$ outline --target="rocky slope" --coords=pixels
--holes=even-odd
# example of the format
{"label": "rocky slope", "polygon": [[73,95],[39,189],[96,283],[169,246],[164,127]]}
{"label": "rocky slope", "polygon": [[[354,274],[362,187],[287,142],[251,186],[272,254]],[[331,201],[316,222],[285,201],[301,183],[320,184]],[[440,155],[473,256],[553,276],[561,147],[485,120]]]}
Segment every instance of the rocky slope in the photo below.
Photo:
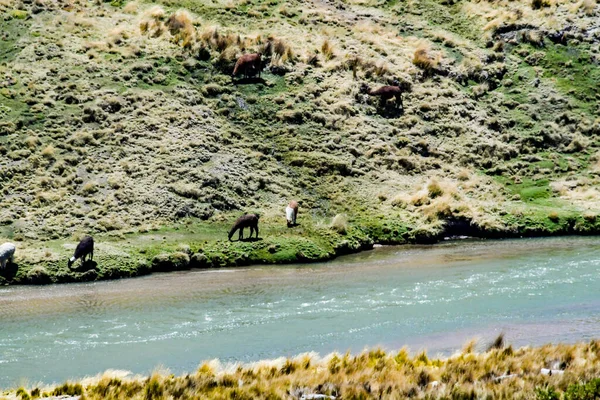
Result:
{"label": "rocky slope", "polygon": [[[152,231],[210,232],[185,241],[195,251],[223,236],[229,222],[244,211],[259,211],[263,222],[282,240],[345,241],[346,230],[356,229],[365,240],[395,243],[461,232],[497,236],[531,234],[598,232],[600,146],[600,8],[594,0],[570,1],[378,1],[374,0],[230,1],[89,2],[73,0],[0,0],[0,239],[18,242],[21,265],[64,258],[71,250],[62,245],[90,232],[116,242]],[[230,75],[238,55],[262,51],[266,64],[261,79],[233,80]],[[363,83],[374,87],[397,82],[405,91],[401,109],[360,92]],[[291,197],[301,202],[300,221],[306,229],[282,230],[285,206]],[[251,260],[277,261],[275,242],[241,245],[266,254]],[[342,229],[329,229],[332,217],[342,222]],[[110,257],[130,253],[119,248]]]}

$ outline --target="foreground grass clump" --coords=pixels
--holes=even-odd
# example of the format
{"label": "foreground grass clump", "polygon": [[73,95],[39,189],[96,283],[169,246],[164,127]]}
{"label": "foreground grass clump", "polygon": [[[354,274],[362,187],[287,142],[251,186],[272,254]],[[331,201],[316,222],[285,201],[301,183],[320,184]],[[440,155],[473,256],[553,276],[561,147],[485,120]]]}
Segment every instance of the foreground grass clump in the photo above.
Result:
{"label": "foreground grass clump", "polygon": [[[489,399],[590,400],[597,399],[600,391],[600,341],[571,345],[547,345],[536,348],[514,349],[499,339],[484,353],[474,353],[472,344],[468,344],[462,351],[446,359],[429,358],[425,352],[410,356],[406,349],[388,353],[380,349],[369,350],[356,355],[336,353],[323,357],[310,353],[287,359],[283,358],[247,364],[222,364],[216,360],[203,363],[195,373],[177,377],[164,373],[156,372],[149,378],[113,376],[109,373],[77,383],[67,383],[56,388],[44,389],[47,394],[76,394],[88,399],[164,399],[175,398],[198,399],[298,399],[303,396],[322,395],[340,399],[399,399],[406,398],[449,399]],[[23,397],[30,395],[25,388],[20,388],[16,394]]]}

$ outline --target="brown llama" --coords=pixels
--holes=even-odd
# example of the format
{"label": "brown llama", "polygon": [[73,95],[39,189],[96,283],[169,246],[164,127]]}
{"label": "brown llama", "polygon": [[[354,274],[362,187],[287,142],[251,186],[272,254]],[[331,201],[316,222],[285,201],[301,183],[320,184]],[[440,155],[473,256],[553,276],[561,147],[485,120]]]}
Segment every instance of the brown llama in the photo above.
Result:
{"label": "brown llama", "polygon": [[403,91],[400,87],[396,86],[383,86],[373,91],[366,83],[361,86],[361,92],[369,95],[379,97],[380,101],[384,103],[393,98],[394,98],[395,105],[403,108],[402,95]]}
{"label": "brown llama", "polygon": [[259,232],[258,228],[259,214],[245,214],[237,219],[229,233],[228,238],[231,241],[232,236],[234,235],[235,231],[239,229],[239,240],[243,240],[243,232],[244,228],[249,227],[250,229],[250,239],[254,231],[256,231],[256,238],[258,239]]}
{"label": "brown llama", "polygon": [[254,77],[257,73],[259,78],[260,78],[262,67],[262,60],[261,53],[257,53],[255,54],[246,54],[241,56],[237,61],[233,70],[232,77],[242,74],[245,78]]}
{"label": "brown llama", "polygon": [[292,199],[286,208],[286,212],[287,226],[290,227],[296,226],[296,220],[298,212],[298,202]]}

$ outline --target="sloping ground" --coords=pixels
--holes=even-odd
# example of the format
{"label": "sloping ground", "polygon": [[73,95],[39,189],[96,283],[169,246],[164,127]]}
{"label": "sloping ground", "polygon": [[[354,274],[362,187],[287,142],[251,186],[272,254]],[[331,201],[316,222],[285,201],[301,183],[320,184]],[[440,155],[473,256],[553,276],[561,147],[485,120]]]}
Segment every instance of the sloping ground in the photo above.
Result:
{"label": "sloping ground", "polygon": [[204,399],[398,399],[408,398],[429,399],[488,399],[591,400],[600,397],[599,361],[600,349],[598,341],[573,345],[547,345],[542,347],[514,349],[503,345],[501,336],[486,353],[473,353],[474,343],[466,345],[463,351],[447,359],[430,359],[424,351],[412,358],[404,348],[395,354],[376,349],[355,355],[331,354],[323,358],[313,353],[305,354],[292,359],[280,359],[247,364],[222,365],[216,360],[203,363],[194,373],[177,377],[167,372],[156,372],[149,378],[131,377],[124,371],[109,371],[97,377],[46,388],[30,387],[4,393],[7,399],[58,396],[92,399],[165,399],[173,398]]}
{"label": "sloping ground", "polygon": [[[38,241],[74,239],[85,233],[113,232],[113,239],[154,229],[224,223],[244,211],[260,211],[264,222],[278,230],[288,199],[299,199],[304,223],[327,225],[330,217],[341,214],[376,241],[404,242],[407,230],[430,237],[440,233],[449,220],[491,235],[597,232],[599,174],[600,7],[593,1],[389,1],[207,1],[163,0],[159,5],[133,2],[33,1],[0,0],[0,237],[19,242],[22,250],[41,246]],[[239,54],[263,51],[266,67],[261,79],[232,81],[230,74]],[[406,90],[401,110],[359,92],[362,82],[374,87],[396,81]],[[68,255],[63,247],[49,258]],[[35,257],[29,252],[21,252],[24,262]]]}

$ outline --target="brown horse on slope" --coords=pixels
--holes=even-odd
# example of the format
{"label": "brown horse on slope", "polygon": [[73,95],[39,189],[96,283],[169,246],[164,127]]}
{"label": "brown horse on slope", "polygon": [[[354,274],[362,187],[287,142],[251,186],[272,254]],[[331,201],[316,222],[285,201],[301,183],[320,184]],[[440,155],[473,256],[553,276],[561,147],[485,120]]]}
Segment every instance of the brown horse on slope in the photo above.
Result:
{"label": "brown horse on slope", "polygon": [[369,95],[370,96],[379,97],[381,102],[386,102],[394,97],[395,106],[403,108],[402,97],[403,90],[397,86],[383,86],[373,91],[365,82],[361,87],[361,92]]}
{"label": "brown horse on slope", "polygon": [[254,231],[256,231],[256,238],[258,239],[259,232],[258,228],[259,214],[245,214],[237,219],[229,233],[228,238],[230,242],[235,232],[235,231],[239,229],[239,235],[238,239],[241,240],[243,239],[243,232],[244,228],[249,227],[250,229],[250,239]]}
{"label": "brown horse on slope", "polygon": [[255,54],[246,54],[241,56],[237,61],[233,70],[232,77],[242,74],[246,78],[255,76],[257,73],[259,78],[261,73],[262,67],[262,58],[260,52]]}

